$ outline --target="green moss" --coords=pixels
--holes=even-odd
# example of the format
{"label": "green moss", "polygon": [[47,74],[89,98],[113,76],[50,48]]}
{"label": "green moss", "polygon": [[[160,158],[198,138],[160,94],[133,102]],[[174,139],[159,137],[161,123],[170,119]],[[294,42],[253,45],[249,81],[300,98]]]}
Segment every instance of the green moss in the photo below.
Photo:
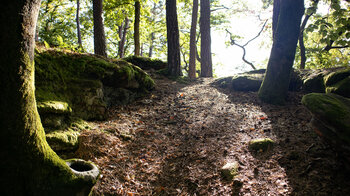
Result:
{"label": "green moss", "polygon": [[250,150],[258,152],[258,151],[262,151],[264,152],[272,148],[275,142],[272,139],[268,138],[258,138],[260,139],[255,139],[250,141],[248,145],[248,147]]}
{"label": "green moss", "polygon": [[312,92],[321,93],[325,92],[324,77],[323,73],[320,73],[314,76],[311,76],[304,80],[303,85],[303,90],[308,92]]}
{"label": "green moss", "polygon": [[76,131],[71,131],[68,130],[64,131],[57,131],[46,134],[46,139],[49,144],[51,148],[55,149],[56,151],[71,150],[77,149],[78,145],[78,137],[80,134],[80,133]]}
{"label": "green moss", "polygon": [[348,77],[342,80],[337,83],[333,84],[332,86],[328,86],[326,89],[326,93],[333,93],[346,97],[350,98],[350,76],[348,76]]}
{"label": "green moss", "polygon": [[221,171],[221,174],[223,178],[227,180],[231,180],[236,176],[238,175],[238,170],[239,166],[238,162],[230,162],[232,163],[228,163],[223,166],[220,171]]}
{"label": "green moss", "polygon": [[349,77],[350,75],[350,69],[346,69],[344,70],[343,70],[331,73],[324,77],[325,85],[326,86],[332,86],[344,79]]}
{"label": "green moss", "polygon": [[60,101],[46,101],[44,102],[37,102],[37,107],[39,111],[39,113],[46,113],[63,114],[68,114],[72,112],[72,110],[69,106],[68,103]]}
{"label": "green moss", "polygon": [[149,58],[147,57],[134,56],[130,56],[123,59],[124,60],[133,64],[141,68],[142,69],[146,70],[151,69],[158,70],[163,69],[167,67],[167,63],[162,61],[158,59]]}
{"label": "green moss", "polygon": [[302,102],[311,112],[317,119],[333,126],[338,130],[346,132],[350,132],[350,99],[334,94],[311,93],[306,95],[302,98]]}

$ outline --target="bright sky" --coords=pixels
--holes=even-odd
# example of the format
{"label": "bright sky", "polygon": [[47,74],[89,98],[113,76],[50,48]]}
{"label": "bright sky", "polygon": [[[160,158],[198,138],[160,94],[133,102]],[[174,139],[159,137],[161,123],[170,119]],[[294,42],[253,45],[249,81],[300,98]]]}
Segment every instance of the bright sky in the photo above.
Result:
{"label": "bright sky", "polygon": [[[212,31],[212,45],[213,61],[214,73],[219,77],[229,76],[240,72],[252,70],[250,66],[242,61],[243,50],[237,46],[226,46],[225,42],[229,40],[229,35],[225,32]],[[260,30],[263,22],[259,21],[258,17],[251,15],[241,15],[240,17],[232,16],[231,20],[231,29],[229,29],[230,32],[245,38],[236,42],[242,45],[248,41],[256,36]],[[270,53],[271,41],[270,34],[267,30],[266,32],[262,33],[258,38],[248,44],[246,48],[246,59],[254,64],[258,68],[265,68],[267,63],[266,61],[268,58]],[[261,0],[247,0],[248,7],[256,10],[260,10],[262,6]],[[261,16],[261,20],[270,19],[272,13],[263,13]],[[260,45],[265,42],[264,46]],[[228,0],[222,0],[224,2]]]}

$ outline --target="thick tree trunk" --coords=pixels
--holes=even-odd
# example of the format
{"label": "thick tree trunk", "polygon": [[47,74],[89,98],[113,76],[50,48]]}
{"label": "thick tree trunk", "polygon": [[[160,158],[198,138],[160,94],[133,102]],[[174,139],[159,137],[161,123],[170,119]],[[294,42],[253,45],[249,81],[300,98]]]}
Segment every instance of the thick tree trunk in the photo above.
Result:
{"label": "thick tree trunk", "polygon": [[196,47],[196,30],[198,18],[198,0],[193,0],[192,20],[191,24],[190,37],[190,50],[189,69],[189,78],[191,79],[195,79],[196,77],[196,52],[197,54]]}
{"label": "thick tree trunk", "polygon": [[94,53],[102,56],[107,57],[106,47],[106,43],[104,27],[102,15],[103,11],[103,0],[93,0],[93,10],[94,30]]}
{"label": "thick tree trunk", "polygon": [[273,10],[272,25],[272,32],[273,38],[274,40],[276,30],[277,28],[278,21],[280,12],[280,8],[281,0],[273,0]]}
{"label": "thick tree trunk", "polygon": [[1,16],[0,23],[2,30],[0,37],[0,88],[2,92],[0,96],[0,131],[1,135],[0,144],[0,155],[1,159],[0,164],[1,171],[0,180],[0,185],[1,195],[72,195],[86,183],[82,179],[75,176],[63,160],[59,158],[46,142],[45,135],[36,106],[34,80],[34,37],[36,22],[40,5],[40,0],[24,0],[20,1],[2,1],[0,7]]}
{"label": "thick tree trunk", "polygon": [[134,30],[134,36],[135,48],[134,55],[136,56],[140,56],[140,14],[141,8],[140,1],[135,1],[135,13]]}
{"label": "thick tree trunk", "polygon": [[79,15],[80,9],[80,2],[81,1],[77,0],[77,4],[76,17],[77,30],[78,44],[81,49],[82,47],[82,42],[81,38],[80,23]]}
{"label": "thick tree trunk", "polygon": [[273,44],[269,60],[267,70],[265,75],[264,80],[258,94],[260,99],[268,103],[275,104],[283,104],[287,95],[291,71],[293,64],[295,56],[296,47],[300,31],[300,27],[301,19],[304,13],[304,0],[282,0],[280,7],[280,12],[276,31],[274,37]]}
{"label": "thick tree trunk", "polygon": [[212,63],[211,48],[211,44],[210,23],[210,1],[208,0],[201,0],[200,3],[200,21],[201,41],[201,77],[211,77],[213,76],[212,69]]}
{"label": "thick tree trunk", "polygon": [[180,55],[179,34],[179,30],[178,26],[177,13],[176,0],[166,0],[166,12],[167,34],[168,56],[168,71],[169,75],[174,76],[181,76],[182,74],[180,62]]}

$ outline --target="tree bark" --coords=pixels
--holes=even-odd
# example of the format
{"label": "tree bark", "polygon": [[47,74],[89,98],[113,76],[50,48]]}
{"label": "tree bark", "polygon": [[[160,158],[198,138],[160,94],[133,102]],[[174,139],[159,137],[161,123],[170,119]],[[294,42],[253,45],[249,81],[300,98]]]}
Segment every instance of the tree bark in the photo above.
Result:
{"label": "tree bark", "polygon": [[150,59],[153,55],[154,43],[155,38],[155,34],[153,31],[150,35],[150,39],[151,37],[150,41],[149,54]]}
{"label": "tree bark", "polygon": [[211,44],[210,23],[210,1],[208,0],[201,0],[200,3],[200,21],[201,41],[201,77],[211,77],[213,76],[212,69],[212,63],[211,48]]}
{"label": "tree bark", "polygon": [[190,50],[189,69],[189,78],[191,79],[195,79],[196,77],[196,52],[197,54],[196,47],[196,32],[198,17],[198,0],[193,0],[192,20],[191,24],[190,37]]}
{"label": "tree bark", "polygon": [[287,95],[291,71],[293,64],[295,56],[296,47],[300,31],[300,27],[301,19],[304,13],[304,0],[282,0],[280,7],[280,12],[277,26],[274,37],[273,44],[268,64],[266,73],[258,94],[259,97],[262,101],[273,104],[284,104]]}
{"label": "tree bark", "polygon": [[179,34],[179,30],[178,26],[177,13],[176,0],[166,0],[166,15],[167,31],[167,35],[168,57],[168,74],[172,76],[181,76],[182,74],[180,62],[180,55]]}
{"label": "tree bark", "polygon": [[135,13],[134,30],[134,36],[135,48],[134,55],[136,56],[140,56],[140,14],[141,8],[140,1],[135,0]]}
{"label": "tree bark", "polygon": [[126,36],[129,26],[129,20],[127,16],[124,21],[124,25],[121,25],[120,29],[120,33],[119,34],[120,38],[118,52],[119,58],[123,58],[124,57],[125,49]]}
{"label": "tree bark", "polygon": [[308,15],[305,15],[305,17],[300,28],[299,42],[300,52],[300,69],[305,69],[306,57],[305,51],[306,53],[306,51],[304,43],[304,30],[307,23],[309,19],[313,13],[312,13]]}
{"label": "tree bark", "polygon": [[103,11],[103,0],[93,0],[93,11],[94,31],[94,53],[102,56],[107,57],[106,47],[106,43],[104,27],[102,15]]}
{"label": "tree bark", "polygon": [[1,159],[0,164],[1,171],[0,182],[1,195],[76,195],[76,190],[87,184],[83,180],[74,175],[64,161],[58,157],[46,142],[45,135],[36,106],[34,80],[34,38],[36,22],[40,5],[40,0],[21,0],[19,1],[2,1],[0,7],[1,16],[0,23],[2,30],[0,37],[0,88],[2,92],[0,96],[0,149],[0,155]]}
{"label": "tree bark", "polygon": [[277,28],[278,21],[280,12],[280,8],[281,0],[273,0],[273,11],[272,26],[273,38],[274,40],[276,30]]}
{"label": "tree bark", "polygon": [[80,0],[77,0],[77,5],[76,16],[77,32],[78,42],[79,48],[82,48],[82,42],[81,38],[80,23],[79,15],[80,9]]}

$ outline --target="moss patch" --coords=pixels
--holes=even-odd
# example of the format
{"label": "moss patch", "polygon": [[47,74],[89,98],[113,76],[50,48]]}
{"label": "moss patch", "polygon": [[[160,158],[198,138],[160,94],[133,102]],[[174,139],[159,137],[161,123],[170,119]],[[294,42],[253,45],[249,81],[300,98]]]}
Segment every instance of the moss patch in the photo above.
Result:
{"label": "moss patch", "polygon": [[37,102],[37,107],[40,114],[50,113],[57,114],[68,114],[72,112],[72,110],[68,104],[68,103],[60,101],[47,101],[43,102]]}
{"label": "moss patch", "polygon": [[238,162],[230,162],[228,163],[227,163],[222,167],[220,171],[223,178],[227,180],[233,180],[235,176],[239,175],[238,174],[238,170],[239,166]]}
{"label": "moss patch", "polygon": [[158,70],[163,69],[167,67],[167,63],[162,61],[158,59],[149,58],[147,57],[134,56],[130,56],[123,59],[124,60],[133,64],[139,67],[144,70],[155,69],[153,70]]}
{"label": "moss patch", "polygon": [[328,86],[332,86],[344,79],[350,77],[350,69],[344,69],[346,70],[342,70],[331,73],[326,76],[325,77],[325,85]]}
{"label": "moss patch", "polygon": [[272,139],[268,138],[258,138],[260,139],[255,139],[250,141],[248,144],[248,148],[253,151],[258,152],[262,151],[263,152],[264,152],[272,148],[275,142]]}
{"label": "moss patch", "polygon": [[305,95],[302,99],[302,102],[310,111],[315,119],[323,124],[337,135],[339,139],[345,141],[350,145],[350,99],[334,94],[328,93],[330,94],[313,93]]}
{"label": "moss patch", "polygon": [[345,97],[350,98],[350,76],[348,76],[348,77],[342,80],[337,83],[333,84],[332,86],[328,86],[326,89],[326,93],[334,93]]}

